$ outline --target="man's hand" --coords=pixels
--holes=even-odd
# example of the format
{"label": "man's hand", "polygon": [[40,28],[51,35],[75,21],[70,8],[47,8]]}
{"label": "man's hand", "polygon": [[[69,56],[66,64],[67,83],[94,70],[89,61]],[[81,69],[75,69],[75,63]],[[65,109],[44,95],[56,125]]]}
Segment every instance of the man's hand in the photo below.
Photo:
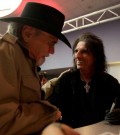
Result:
{"label": "man's hand", "polygon": [[62,77],[62,75],[63,75],[67,72],[71,71],[71,69],[68,69],[64,71],[58,76],[58,79]]}
{"label": "man's hand", "polygon": [[81,135],[79,133],[67,125],[65,124],[57,123],[53,123],[49,125],[43,130],[42,135]]}
{"label": "man's hand", "polygon": [[59,121],[61,119],[62,115],[61,111],[58,110],[56,116],[56,121]]}

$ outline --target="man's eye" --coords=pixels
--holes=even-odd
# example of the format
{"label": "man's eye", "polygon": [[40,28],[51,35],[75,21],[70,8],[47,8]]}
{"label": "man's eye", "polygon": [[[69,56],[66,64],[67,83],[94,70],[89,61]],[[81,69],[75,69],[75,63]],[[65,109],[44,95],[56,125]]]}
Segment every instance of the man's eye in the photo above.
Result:
{"label": "man's eye", "polygon": [[79,50],[74,50],[74,53],[77,53],[78,51]]}
{"label": "man's eye", "polygon": [[78,53],[78,52],[82,54],[87,54],[91,52],[87,49],[83,49],[85,50],[74,50],[74,53]]}
{"label": "man's eye", "polygon": [[81,53],[89,53],[89,51],[87,50],[82,50]]}

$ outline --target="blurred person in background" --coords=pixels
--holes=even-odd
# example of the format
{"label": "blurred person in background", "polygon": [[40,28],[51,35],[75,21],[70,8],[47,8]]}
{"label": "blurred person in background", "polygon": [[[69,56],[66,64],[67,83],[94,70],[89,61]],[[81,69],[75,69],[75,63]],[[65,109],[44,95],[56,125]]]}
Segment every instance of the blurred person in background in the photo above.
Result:
{"label": "blurred person in background", "polygon": [[47,74],[46,72],[40,72],[39,75],[41,87],[48,81]]}

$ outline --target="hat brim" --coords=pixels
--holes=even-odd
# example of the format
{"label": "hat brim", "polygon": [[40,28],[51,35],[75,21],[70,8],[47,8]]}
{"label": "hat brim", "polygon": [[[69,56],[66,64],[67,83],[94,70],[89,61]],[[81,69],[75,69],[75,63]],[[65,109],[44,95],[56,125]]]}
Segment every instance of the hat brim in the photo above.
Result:
{"label": "hat brim", "polygon": [[[53,27],[52,29],[51,26],[48,24],[42,21],[37,21],[39,20],[29,18],[21,17],[12,17],[8,18],[0,18],[0,21],[9,22],[14,22],[24,24],[29,25],[36,28],[40,29],[53,35],[62,41],[69,47],[71,48],[71,46],[69,42],[65,36],[61,33],[60,33],[53,31]],[[55,30],[55,27],[54,28]]]}

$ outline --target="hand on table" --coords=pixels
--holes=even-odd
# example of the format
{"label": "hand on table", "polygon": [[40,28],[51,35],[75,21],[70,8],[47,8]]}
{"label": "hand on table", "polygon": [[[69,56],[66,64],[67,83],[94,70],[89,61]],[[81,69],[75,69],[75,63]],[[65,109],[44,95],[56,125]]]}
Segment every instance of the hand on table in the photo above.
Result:
{"label": "hand on table", "polygon": [[41,135],[80,135],[80,134],[70,127],[68,125],[64,124],[57,123],[53,123],[49,125],[43,130],[43,131]]}

